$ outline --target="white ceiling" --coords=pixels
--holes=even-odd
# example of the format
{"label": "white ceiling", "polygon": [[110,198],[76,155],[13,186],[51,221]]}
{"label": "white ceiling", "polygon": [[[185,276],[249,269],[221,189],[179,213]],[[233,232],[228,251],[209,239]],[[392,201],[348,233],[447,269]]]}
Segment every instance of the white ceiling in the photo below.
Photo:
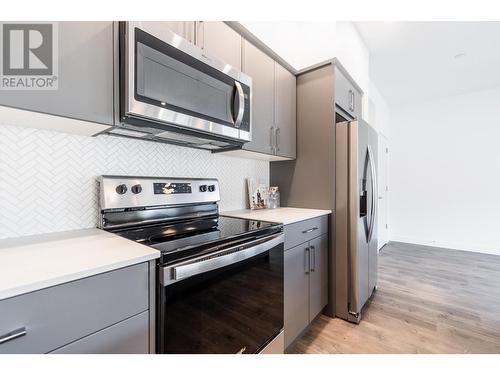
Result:
{"label": "white ceiling", "polygon": [[[354,22],[370,52],[370,76],[379,90],[390,104],[395,104],[411,101],[427,100],[500,86],[500,22]],[[456,59],[457,54],[466,54]]]}
{"label": "white ceiling", "polygon": [[331,58],[335,56],[335,46],[333,42],[335,39],[335,22],[313,21],[239,21],[242,25],[298,71],[302,69]]}

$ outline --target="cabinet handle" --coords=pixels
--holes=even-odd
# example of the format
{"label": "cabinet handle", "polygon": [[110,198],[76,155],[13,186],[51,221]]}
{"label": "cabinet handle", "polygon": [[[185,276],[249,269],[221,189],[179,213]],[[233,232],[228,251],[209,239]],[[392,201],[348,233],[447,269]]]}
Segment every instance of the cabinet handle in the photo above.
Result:
{"label": "cabinet handle", "polygon": [[204,43],[204,37],[202,42],[200,36],[200,34],[202,35],[205,33],[200,33],[200,27],[204,27],[203,25],[203,21],[194,21],[194,29],[193,44],[196,45],[200,44],[200,48],[203,49],[205,48]]}
{"label": "cabinet handle", "polygon": [[311,228],[307,230],[302,231],[303,234],[311,233],[312,232],[319,229],[318,227],[314,227],[312,228]]}
{"label": "cabinet handle", "polygon": [[310,273],[310,249],[308,246],[304,251],[304,271],[307,275],[308,274]]}
{"label": "cabinet handle", "polygon": [[275,135],[276,141],[276,151],[280,151],[279,145],[280,141],[279,143],[280,128],[278,127],[277,127],[275,132],[276,136]]}
{"label": "cabinet handle", "polygon": [[273,126],[271,126],[270,131],[270,137],[271,153],[274,154],[275,154],[275,127]]}
{"label": "cabinet handle", "polygon": [[312,257],[312,261],[310,263],[312,264],[311,271],[312,272],[314,272],[316,267],[316,261],[315,246],[310,246],[310,254]]}
{"label": "cabinet handle", "polygon": [[22,336],[26,335],[27,332],[25,327],[21,327],[21,328],[16,329],[4,335],[0,336],[0,344],[2,344]]}
{"label": "cabinet handle", "polygon": [[350,97],[350,105],[349,107],[352,112],[354,111],[354,91],[350,89],[349,91]]}

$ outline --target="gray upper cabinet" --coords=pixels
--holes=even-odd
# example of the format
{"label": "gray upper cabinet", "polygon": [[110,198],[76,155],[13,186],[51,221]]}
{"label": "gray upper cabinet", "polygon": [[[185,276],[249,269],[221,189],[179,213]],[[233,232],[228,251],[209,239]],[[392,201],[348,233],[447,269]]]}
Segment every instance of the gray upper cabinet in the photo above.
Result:
{"label": "gray upper cabinet", "polygon": [[0,90],[0,105],[7,106],[104,124],[112,125],[114,120],[113,103],[113,75],[114,59],[113,22],[58,22],[58,89],[38,91],[32,90]]}
{"label": "gray upper cabinet", "polygon": [[286,69],[277,63],[275,63],[275,113],[276,137],[276,155],[291,158],[296,158],[296,77]]}
{"label": "gray upper cabinet", "polygon": [[277,63],[266,54],[244,39],[243,46],[243,62],[242,67],[244,72],[252,77],[253,82],[252,93],[252,141],[244,145],[243,149],[271,155],[275,155],[290,158],[296,158],[296,79],[294,75]]}
{"label": "gray upper cabinet", "polygon": [[328,301],[328,235],[325,234],[310,241],[309,245],[311,258],[311,267],[309,289],[309,294],[310,298],[309,307],[310,310],[309,315],[312,319],[318,315],[326,305]]}
{"label": "gray upper cabinet", "polygon": [[343,111],[354,118],[361,118],[362,114],[362,92],[351,80],[342,69],[337,66],[335,68],[335,102]]}
{"label": "gray upper cabinet", "polygon": [[285,251],[284,300],[284,316],[285,338],[285,348],[290,345],[293,341],[309,323],[309,283],[308,268],[307,243]]}
{"label": "gray upper cabinet", "polygon": [[199,47],[205,50],[207,55],[210,57],[214,57],[234,67],[239,70],[241,70],[242,60],[241,62],[242,48],[242,37],[235,31],[223,22],[217,21],[200,21],[196,23],[197,34],[196,42]]}
{"label": "gray upper cabinet", "polygon": [[273,144],[274,128],[274,60],[247,41],[245,39],[243,51],[243,72],[252,77],[252,141],[245,144],[243,148],[247,150],[268,154],[272,154],[274,150]]}
{"label": "gray upper cabinet", "polygon": [[195,41],[195,21],[148,21],[148,26],[157,27],[160,29],[167,28],[176,34],[180,35],[182,37],[192,43],[196,42]]}

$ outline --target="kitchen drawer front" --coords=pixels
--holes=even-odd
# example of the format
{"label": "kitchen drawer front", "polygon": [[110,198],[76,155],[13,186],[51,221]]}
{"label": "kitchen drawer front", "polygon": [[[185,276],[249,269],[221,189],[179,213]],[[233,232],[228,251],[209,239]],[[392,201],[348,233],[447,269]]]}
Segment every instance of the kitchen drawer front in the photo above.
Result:
{"label": "kitchen drawer front", "polygon": [[285,250],[287,250],[298,245],[308,241],[323,234],[328,233],[328,215],[324,215],[322,216],[287,225],[284,226],[285,242]]}
{"label": "kitchen drawer front", "polygon": [[46,353],[93,333],[103,329],[148,309],[148,271],[147,262],[56,286],[0,301],[0,337],[24,327],[27,334],[0,343],[0,353]]}
{"label": "kitchen drawer front", "polygon": [[86,337],[56,350],[50,353],[57,354],[149,354],[149,313],[146,311]]}

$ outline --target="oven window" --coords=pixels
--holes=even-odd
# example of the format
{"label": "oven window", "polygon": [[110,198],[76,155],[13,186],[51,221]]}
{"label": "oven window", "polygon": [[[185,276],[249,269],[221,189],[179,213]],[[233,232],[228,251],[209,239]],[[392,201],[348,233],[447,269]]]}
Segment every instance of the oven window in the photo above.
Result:
{"label": "oven window", "polygon": [[160,303],[159,348],[162,353],[190,354],[205,353],[257,353],[283,329],[283,245],[282,244],[266,252],[244,261],[181,281],[161,288]]}

